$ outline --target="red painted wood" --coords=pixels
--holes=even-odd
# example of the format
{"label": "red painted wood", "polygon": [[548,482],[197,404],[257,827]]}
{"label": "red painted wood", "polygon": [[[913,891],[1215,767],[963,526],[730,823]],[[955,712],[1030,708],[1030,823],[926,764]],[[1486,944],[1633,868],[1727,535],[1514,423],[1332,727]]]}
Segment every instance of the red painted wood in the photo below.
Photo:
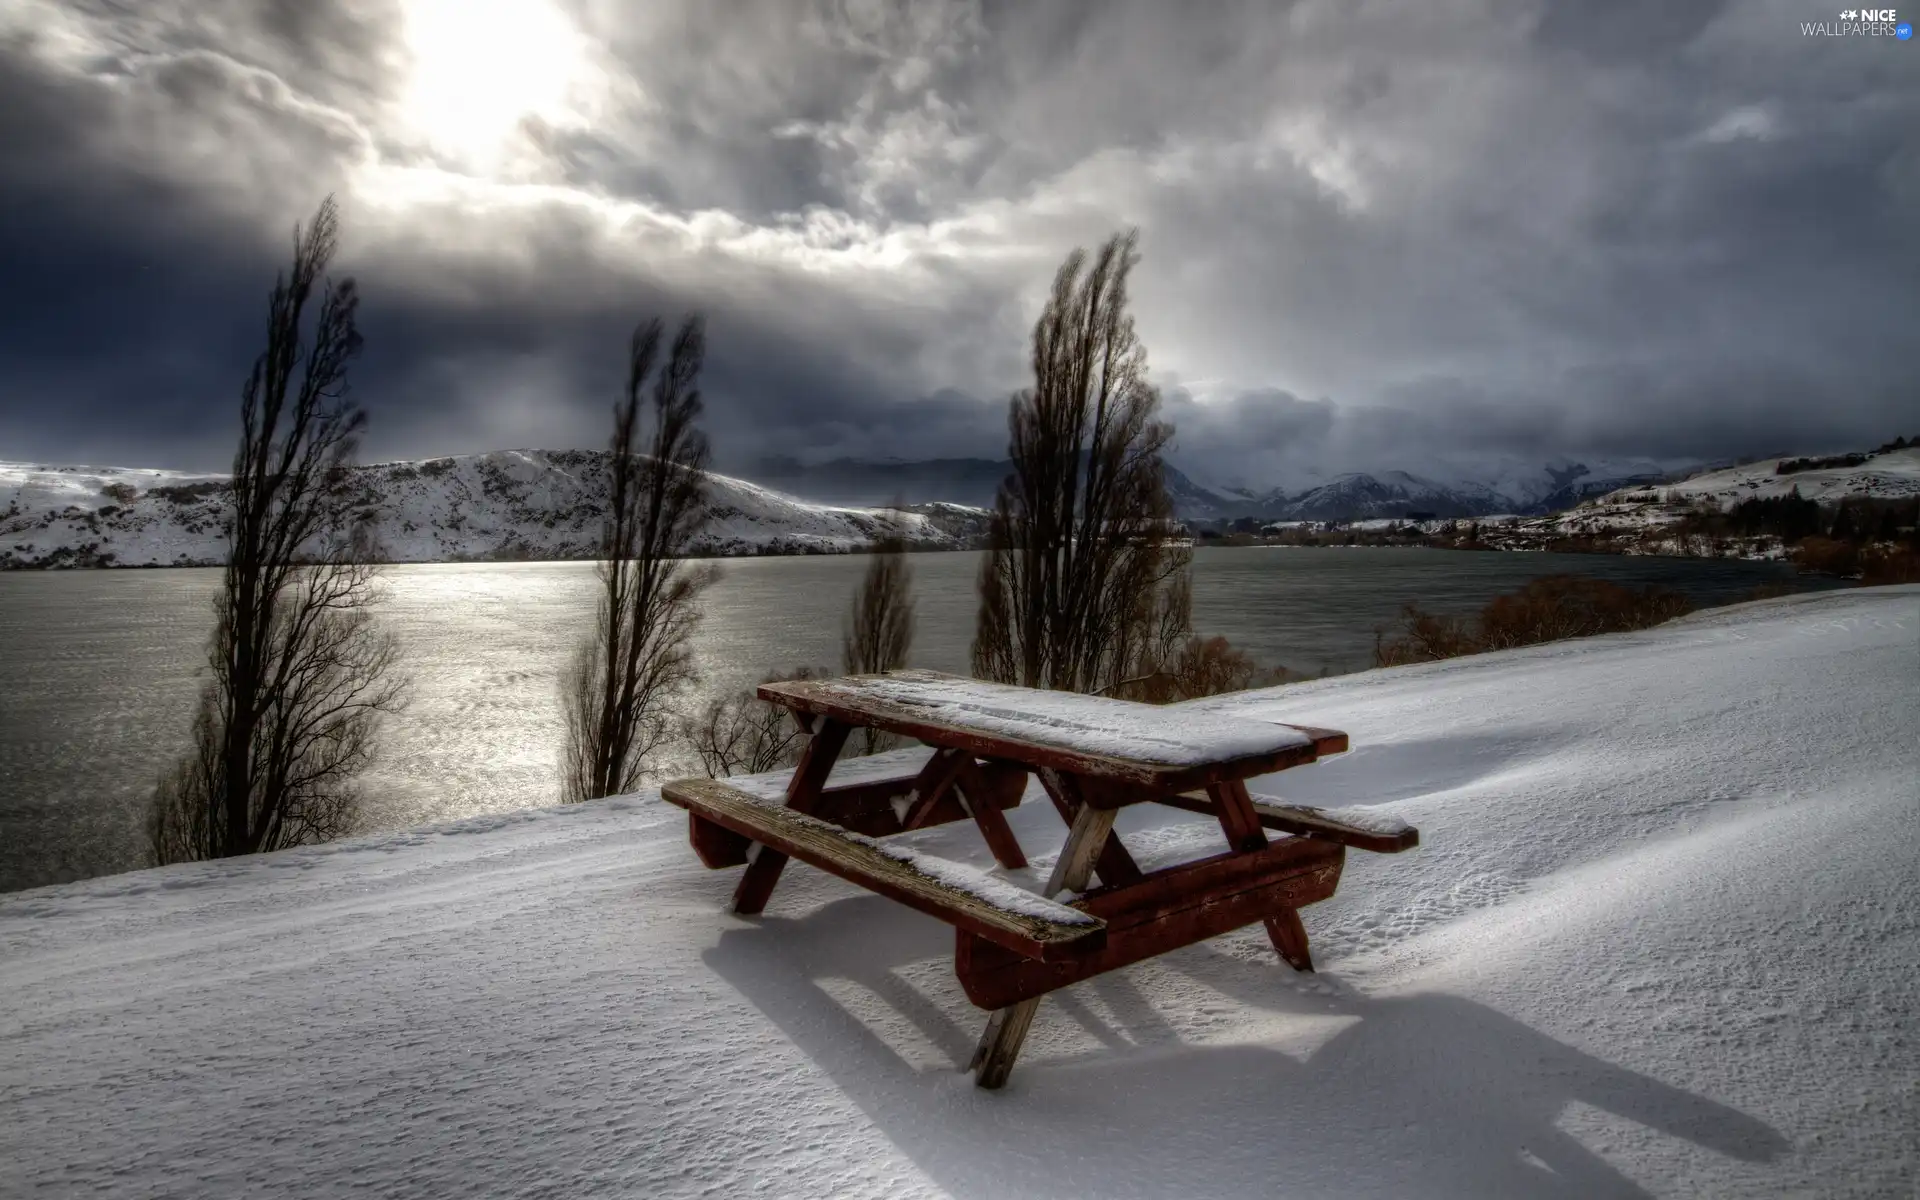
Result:
{"label": "red painted wood", "polygon": [[[914,786],[918,775],[902,775],[895,778],[824,787],[812,814],[856,832],[880,838],[904,832],[893,802],[905,796]],[[981,767],[999,809],[1017,808],[1022,801],[1027,772],[1013,763],[995,762]],[[974,819],[950,788],[922,823],[921,828]]]}
{"label": "red painted wood", "polygon": [[760,855],[779,853],[784,859],[789,856],[937,918],[1021,956],[1043,960],[1086,953],[1104,944],[1105,928],[1100,922],[1066,922],[1011,908],[939,880],[828,823],[764,804],[720,781],[703,779],[672,782],[662,792],[670,801],[761,844]]}
{"label": "red painted wood", "polygon": [[969,755],[957,750],[939,750],[931,757],[915,781],[912,790],[918,795],[902,823],[903,829],[911,831],[925,827],[935,807],[945,798],[964,762],[971,762]]}
{"label": "red painted wood", "polygon": [[1242,851],[1257,850],[1268,842],[1244,782],[1236,780],[1212,784],[1206,790],[1214,805],[1215,813],[1231,846]]}
{"label": "red painted wood", "polygon": [[1345,732],[1323,728],[1290,724],[1286,727],[1296,729],[1314,739],[1316,753],[1321,756],[1348,752],[1349,746],[1349,735]]}
{"label": "red painted wood", "polygon": [[1314,973],[1307,935],[1297,909],[1288,908],[1266,919],[1265,923],[1270,939],[1283,960],[1300,972]]}
{"label": "red painted wood", "polygon": [[689,816],[689,839],[696,853],[705,866],[716,869],[742,865],[748,861],[747,851],[751,844],[749,839],[691,812]]}
{"label": "red painted wood", "polygon": [[1252,853],[1230,853],[1150,874],[1131,887],[1098,889],[1071,906],[1102,917],[1107,923],[1106,943],[1100,950],[1048,963],[1033,962],[966,932],[957,933],[955,970],[971,1002],[984,1009],[999,1009],[1115,969],[1258,922],[1276,918],[1334,894],[1344,859],[1344,848],[1334,843],[1288,837]]}
{"label": "red painted wood", "polygon": [[[904,795],[911,784],[910,780],[895,786],[892,796],[879,798],[876,790],[864,794],[836,795],[831,792],[824,795],[814,814],[852,831],[876,837],[888,837],[905,831],[892,801]],[[971,819],[956,797],[950,793],[941,799],[922,823],[922,829]]]}
{"label": "red painted wood", "polygon": [[1020,791],[1025,789],[1025,771],[1019,772],[1016,779],[997,778],[973,762],[970,756],[963,755],[955,780],[971,814],[999,865],[1009,869],[1019,869],[1028,865],[1022,848],[1003,814],[1003,798],[1010,789],[1014,789],[1012,800],[1017,805]]}
{"label": "red painted wood", "polygon": [[[851,725],[828,718],[809,739],[787,791],[787,807],[809,814],[819,801],[824,784],[851,731]],[[762,912],[783,870],[787,856],[774,848],[763,845],[748,864],[734,895],[734,912],[750,915]]]}

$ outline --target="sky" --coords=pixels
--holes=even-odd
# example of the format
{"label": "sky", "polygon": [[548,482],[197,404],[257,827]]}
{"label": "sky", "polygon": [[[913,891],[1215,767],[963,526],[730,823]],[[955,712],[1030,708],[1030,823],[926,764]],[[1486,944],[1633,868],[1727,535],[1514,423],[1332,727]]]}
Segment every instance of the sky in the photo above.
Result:
{"label": "sky", "polygon": [[840,0],[0,0],[0,459],[214,469],[230,461],[240,385],[262,337],[265,297],[300,220],[333,193],[345,221],[337,273],[356,276],[364,295],[354,391],[371,418],[363,459],[604,444],[632,325],[697,310],[708,320],[707,425],[719,466],[744,471],[761,458],[1002,456],[1008,396],[1027,381],[1028,336],[1055,269],[1070,250],[1140,229],[1132,302],[1182,467],[1206,481],[1264,486],[1350,469],[1466,472],[1550,459],[1671,461],[1855,448],[1920,431],[1920,45],[1892,37],[1805,35],[1803,22],[1837,20],[1829,2],[1552,4],[1513,0],[859,2]]}

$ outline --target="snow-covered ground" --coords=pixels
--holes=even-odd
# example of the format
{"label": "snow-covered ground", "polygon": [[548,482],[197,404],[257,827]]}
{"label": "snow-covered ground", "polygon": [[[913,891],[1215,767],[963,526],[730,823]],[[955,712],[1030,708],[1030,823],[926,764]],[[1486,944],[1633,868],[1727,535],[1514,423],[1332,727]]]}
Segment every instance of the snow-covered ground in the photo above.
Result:
{"label": "snow-covered ground", "polygon": [[[358,507],[369,519],[393,562],[586,558],[594,554],[601,518],[598,502],[606,456],[601,452],[518,450],[353,468]],[[224,476],[114,467],[56,467],[0,461],[0,565],[203,565],[224,560],[220,507]],[[815,504],[732,477],[712,475],[712,517],[700,543],[707,553],[851,551],[889,533],[932,548],[960,548],[984,529],[986,513],[953,505],[922,505],[909,512]]]}
{"label": "snow-covered ground", "polygon": [[[952,981],[944,926],[797,866],[760,919],[723,911],[736,872],[702,870],[684,842],[684,816],[650,794],[424,829],[277,855],[148,871],[0,897],[0,1190],[9,1195],[1286,1196],[1897,1196],[1920,1189],[1920,705],[1920,586],[1824,593],[1711,611],[1653,630],[1331,679],[1210,702],[1233,713],[1344,727],[1354,751],[1259,785],[1296,801],[1412,820],[1424,845],[1395,858],[1353,853],[1337,897],[1304,913],[1323,974],[1295,976],[1253,932],[1216,940],[1049,997],[1007,1090],[983,1093],[961,1070],[982,1022]],[[1029,850],[1058,846],[1062,830],[1044,802],[1010,813]],[[1130,810],[1121,830],[1144,853],[1182,837],[1172,816],[1150,829]],[[916,834],[932,849],[989,862],[969,827]]]}

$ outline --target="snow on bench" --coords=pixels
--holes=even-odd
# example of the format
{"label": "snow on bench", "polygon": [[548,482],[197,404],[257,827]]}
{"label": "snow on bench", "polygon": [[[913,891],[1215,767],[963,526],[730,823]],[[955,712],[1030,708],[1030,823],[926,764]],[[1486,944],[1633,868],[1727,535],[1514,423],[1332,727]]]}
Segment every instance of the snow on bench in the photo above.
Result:
{"label": "snow on bench", "polygon": [[[933,752],[930,747],[921,746],[864,756],[836,759],[825,787],[832,789],[912,782],[925,767]],[[786,789],[793,775],[792,767],[764,773],[727,778],[728,783],[759,798],[779,803],[784,803]]]}
{"label": "snow on bench", "polygon": [[692,813],[772,849],[884,895],[1034,960],[1053,961],[1097,950],[1105,943],[1105,924],[1100,919],[1035,894],[1011,882],[961,864],[869,837],[783,806],[779,797],[763,796],[719,780],[689,779],[666,784],[662,796]]}
{"label": "snow on bench", "polygon": [[[1348,808],[1335,811],[1288,803],[1278,797],[1251,794],[1252,806],[1263,827],[1286,833],[1316,838],[1378,853],[1397,853],[1419,846],[1418,829],[1401,819],[1365,808]],[[1163,798],[1162,803],[1188,811],[1210,815],[1216,814],[1213,802],[1205,793],[1189,792]]]}

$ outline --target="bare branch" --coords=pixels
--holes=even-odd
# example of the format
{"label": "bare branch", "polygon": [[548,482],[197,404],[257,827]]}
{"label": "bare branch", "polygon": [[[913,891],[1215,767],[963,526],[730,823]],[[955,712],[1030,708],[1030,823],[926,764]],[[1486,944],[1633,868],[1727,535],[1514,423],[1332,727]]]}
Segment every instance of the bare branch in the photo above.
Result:
{"label": "bare branch", "polygon": [[696,424],[703,408],[697,384],[705,349],[704,324],[696,314],[682,322],[663,368],[656,369],[663,326],[656,320],[640,323],[629,341],[626,391],[615,408],[599,571],[601,589],[595,626],[562,681],[567,726],[562,790],[565,801],[582,801],[630,791],[640,784],[651,758],[674,734],[669,707],[697,677],[691,649],[699,594],[717,577],[713,568],[689,566],[687,556],[707,520],[707,441]]}
{"label": "bare branch", "polygon": [[[870,549],[867,570],[846,621],[842,649],[842,665],[847,674],[879,673],[906,666],[914,630],[914,603],[912,597],[912,571],[906,560],[904,542],[896,536],[877,541]],[[894,740],[876,729],[861,729],[862,753],[871,754],[891,747]]]}
{"label": "bare branch", "polygon": [[1127,278],[1138,258],[1135,232],[1110,238],[1091,259],[1077,249],[1063,263],[1032,337],[1033,388],[1014,395],[1009,412],[1009,451],[1014,470],[999,491],[986,560],[979,576],[980,610],[972,656],[975,673],[987,678],[1071,691],[1110,690],[1131,677],[1154,674],[1169,649],[1185,642],[1190,614],[1186,558],[1171,545],[1176,528],[1159,458],[1173,431],[1156,417],[1159,395],[1147,381],[1146,355],[1127,313]]}
{"label": "bare branch", "polygon": [[[235,456],[225,532],[229,551],[208,654],[211,671],[193,724],[193,747],[157,787],[149,820],[153,851],[160,863],[268,851],[338,836],[356,827],[359,800],[351,781],[368,763],[378,720],[404,703],[404,686],[393,679],[394,644],[370,625],[378,550],[350,517],[340,481],[366,418],[348,398],[347,368],[362,346],[356,326],[358,293],[353,280],[325,278],[338,244],[338,210],[328,197],[305,230],[295,229],[293,265],[269,293],[266,344],[241,389],[241,436]],[[309,331],[305,315],[318,287],[321,297]]]}

